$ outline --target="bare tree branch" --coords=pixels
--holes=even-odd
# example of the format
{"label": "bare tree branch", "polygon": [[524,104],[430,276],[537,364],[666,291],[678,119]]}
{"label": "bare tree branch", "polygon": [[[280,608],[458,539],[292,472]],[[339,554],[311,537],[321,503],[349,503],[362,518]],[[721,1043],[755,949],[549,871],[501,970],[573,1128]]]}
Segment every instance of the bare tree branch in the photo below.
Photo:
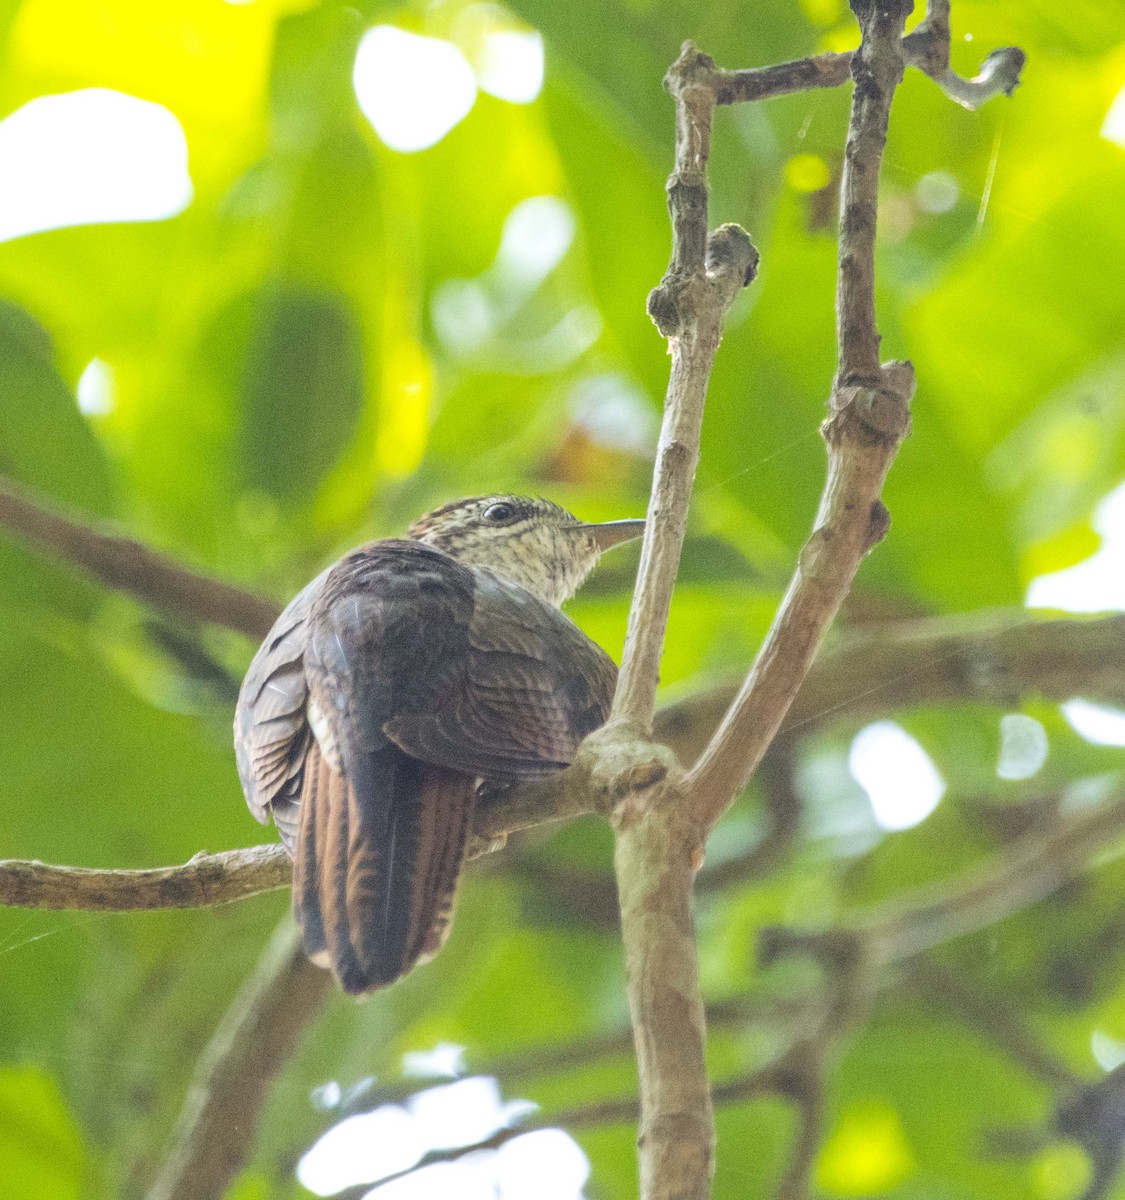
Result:
{"label": "bare tree branch", "polygon": [[[633,1034],[630,1025],[574,1040],[528,1047],[472,1064],[470,1074],[496,1077],[510,1084],[534,1080],[544,1076],[561,1074],[631,1053],[633,1049]],[[789,1025],[802,1014],[805,1006],[799,998],[780,999],[773,996],[745,994],[707,1004],[706,1011],[708,1027],[734,1029],[755,1025],[759,1028]],[[400,1103],[428,1087],[441,1086],[443,1080],[424,1081],[414,1077],[386,1082],[374,1082],[340,1109],[341,1117],[369,1111],[385,1103]]]}
{"label": "bare tree branch", "polygon": [[1084,870],[1092,857],[1125,835],[1125,796],[1120,795],[1103,805],[1064,817],[1047,834],[1031,834],[993,859],[953,880],[918,889],[895,902],[854,918],[849,924],[870,945],[873,962],[891,964],[916,955],[951,940],[984,929],[1045,898]]}
{"label": "bare tree branch", "polygon": [[818,1155],[824,1127],[824,1100],[826,1060],[833,1034],[829,1028],[820,1028],[815,1039],[807,1037],[794,1043],[778,1062],[776,1069],[785,1073],[785,1093],[797,1107],[798,1127],[784,1172],[775,1193],[776,1200],[807,1200],[810,1194],[811,1175]]}
{"label": "bare tree branch", "polygon": [[976,1030],[1005,1052],[1029,1073],[1052,1087],[1075,1091],[1086,1081],[1054,1054],[1041,1045],[1012,1006],[982,993],[952,971],[943,967],[930,956],[922,954],[903,975],[905,983],[918,998],[943,1016],[952,1016]]}
{"label": "bare tree branch", "polygon": [[766,876],[777,870],[796,841],[801,830],[803,804],[795,786],[794,744],[788,739],[778,736],[765,756],[758,773],[766,828],[757,842],[743,854],[712,865],[707,863],[698,873],[695,886],[697,894],[717,891],[733,885],[743,885]]}
{"label": "bare tree branch", "polygon": [[828,477],[813,532],[802,550],[794,577],[756,660],[728,714],[687,778],[700,824],[709,829],[749,779],[775,735],[864,556],[886,531],[889,518],[879,498],[885,477],[909,426],[909,405],[914,385],[910,364],[880,365],[875,321],[874,252],[879,176],[892,99],[903,72],[902,31],[912,0],[854,0],[862,31],[862,45],[851,61],[855,87],[845,153],[838,259],[837,313],[839,364],[824,431],[829,451]]}
{"label": "bare tree branch", "polygon": [[266,636],[280,609],[269,599],[193,571],[131,539],[91,526],[75,517],[64,515],[46,501],[11,481],[0,477],[0,526],[38,548],[66,562],[79,566],[110,588],[123,591],[174,616],[221,625],[256,639]]}
{"label": "bare tree branch", "polygon": [[[1078,695],[1109,704],[1125,705],[1125,616],[1046,618],[1020,610],[880,626],[849,635],[835,650],[818,658],[792,707],[783,734],[811,731],[831,719],[855,720],[920,703],[982,701],[1013,706],[1029,695],[1060,701]],[[226,903],[290,885],[289,861],[279,844],[212,854],[200,853],[182,865],[144,870],[112,870],[50,865],[30,860],[0,860],[0,904],[23,907],[117,911],[171,907],[200,907]],[[613,803],[592,793],[587,776],[565,773],[487,797],[479,803],[474,826],[475,846],[480,853],[509,833],[594,812]],[[692,695],[656,712],[655,737],[688,763],[697,757],[738,690],[734,682]],[[786,801],[782,789],[766,840],[739,860],[703,868],[696,887],[711,889],[756,876],[784,848],[793,831],[796,803]],[[783,788],[783,763],[778,768],[778,786]]]}
{"label": "bare tree branch", "polygon": [[[517,1126],[505,1126],[487,1137],[470,1144],[427,1152],[414,1166],[370,1182],[349,1187],[332,1195],[332,1200],[361,1200],[375,1188],[413,1174],[430,1166],[459,1160],[471,1154],[497,1149],[513,1139],[544,1128],[579,1130],[632,1123],[637,1120],[639,1108],[636,1096],[625,1096],[543,1113]],[[769,1095],[790,1096],[793,1085],[793,1072],[787,1057],[756,1070],[725,1080],[713,1089],[715,1106],[735,1105]]]}
{"label": "bare tree branch", "polygon": [[117,911],[209,907],[228,903],[290,885],[291,864],[281,844],[274,844],[212,854],[200,853],[183,865],[139,870],[99,869],[52,865],[34,861],[0,859],[0,905],[60,910]]}
{"label": "bare tree branch", "polygon": [[199,1063],[173,1136],[171,1150],[146,1200],[214,1200],[222,1195],[244,1164],[274,1079],[299,1043],[301,1035],[335,989],[331,974],[312,965],[303,953],[295,927],[288,919],[278,930],[216,1030]]}
{"label": "bare tree branch", "polygon": [[[713,62],[688,41],[664,80],[676,103],[675,164],[667,185],[673,242],[670,268],[649,297],[648,312],[669,344],[672,363],[641,556],[619,682],[608,727],[585,743],[605,759],[607,742],[650,737],[666,622],[678,568],[697,461],[707,386],[726,313],[738,292],[755,277],[758,256],[744,230],[732,225],[708,234],[707,168],[714,105]],[[630,1008],[640,1079],[641,1116],[638,1138],[642,1200],[706,1200],[711,1184],[714,1132],[711,1097],[704,1058],[705,1016],[699,987],[691,892],[702,845],[675,769],[651,793],[636,792],[614,809],[615,861]]]}
{"label": "bare tree branch", "polygon": [[739,290],[749,284],[756,274],[758,255],[744,231],[730,224],[707,236],[706,166],[710,147],[710,123],[713,101],[705,76],[714,64],[688,44],[667,78],[677,100],[677,164],[667,186],[674,230],[673,258],[667,274],[649,298],[649,313],[669,343],[673,362],[658,450],[637,582],[611,720],[628,722],[646,733],[650,732],[665,629],[680,559],[699,449],[706,389],[721,336],[723,319]]}
{"label": "bare tree branch", "polygon": [[[779,733],[788,737],[807,733],[835,719],[858,720],[915,704],[975,701],[1014,706],[1030,696],[1061,702],[1076,696],[1125,707],[1125,616],[1047,618],[1020,608],[875,626],[847,634],[835,647],[819,654],[800,690]],[[737,693],[739,684],[732,681],[664,706],[657,714],[655,735],[688,764],[698,758]]]}
{"label": "bare tree branch", "polygon": [[[949,22],[949,0],[933,0],[928,6],[926,19],[901,40],[905,59],[931,77],[950,97],[968,108],[975,109],[999,94],[1010,95],[1019,83],[1025,57],[1020,48],[1008,47],[993,51],[986,59],[979,74],[969,81],[949,68],[950,29]],[[840,86],[850,80],[854,51],[827,53],[768,67],[716,72],[715,103],[722,105],[753,102],[802,91]]]}
{"label": "bare tree branch", "polygon": [[766,962],[797,949],[829,962],[860,959],[869,977],[950,941],[990,927],[1049,896],[1088,868],[1091,860],[1118,842],[1117,855],[1125,848],[1125,792],[1100,805],[1061,817],[1049,831],[1029,834],[1000,853],[956,877],[920,887],[895,900],[849,916],[831,929],[816,932],[774,927],[762,932],[761,955]]}
{"label": "bare tree branch", "polygon": [[435,1165],[458,1161],[470,1155],[497,1149],[518,1137],[546,1128],[586,1129],[631,1123],[637,1119],[638,1105],[636,1097],[623,1097],[576,1106],[536,1116],[518,1125],[503,1126],[490,1135],[470,1144],[429,1151],[413,1166],[372,1181],[352,1186],[332,1194],[331,1200],[363,1200],[374,1188],[389,1184]]}

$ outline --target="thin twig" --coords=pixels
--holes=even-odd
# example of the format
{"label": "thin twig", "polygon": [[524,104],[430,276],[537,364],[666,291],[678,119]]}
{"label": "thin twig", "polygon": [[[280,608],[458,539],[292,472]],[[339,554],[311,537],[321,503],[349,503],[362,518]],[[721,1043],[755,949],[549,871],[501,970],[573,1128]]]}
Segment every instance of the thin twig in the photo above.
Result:
{"label": "thin twig", "polygon": [[[475,1076],[493,1076],[509,1084],[520,1084],[547,1076],[554,1076],[629,1054],[633,1051],[632,1027],[626,1026],[575,1040],[528,1047],[472,1064],[470,1073]],[[792,1023],[805,1012],[805,1003],[799,998],[780,999],[774,996],[745,994],[707,1004],[706,1011],[708,1028],[732,1029],[778,1027]],[[401,1103],[421,1091],[440,1086],[447,1081],[439,1079],[404,1078],[387,1082],[376,1082],[352,1095],[348,1103],[339,1109],[337,1115],[341,1117],[370,1111],[386,1103]]]}
{"label": "thin twig", "polygon": [[86,570],[106,586],[124,592],[173,616],[216,624],[259,639],[269,631],[280,609],[269,599],[189,569],[129,538],[97,528],[76,517],[64,514],[43,498],[0,476],[0,526],[53,556]]}
{"label": "thin twig", "polygon": [[432,1166],[458,1161],[470,1155],[496,1150],[514,1139],[545,1128],[585,1129],[633,1123],[637,1118],[638,1106],[636,1097],[631,1096],[587,1104],[537,1115],[518,1125],[504,1126],[487,1136],[469,1144],[428,1151],[412,1166],[372,1181],[350,1186],[331,1195],[330,1200],[363,1200],[374,1188],[393,1183]]}
{"label": "thin twig", "polygon": [[172,1138],[172,1148],[146,1200],[213,1200],[226,1194],[228,1186],[244,1165],[273,1081],[293,1053],[303,1033],[334,990],[331,974],[312,965],[303,954],[295,927],[288,919],[279,929],[221,1021],[201,1057]]}
{"label": "thin twig", "polygon": [[879,176],[892,99],[903,70],[901,35],[911,0],[855,0],[864,40],[852,63],[855,86],[842,185],[837,306],[839,365],[824,431],[829,451],[828,477],[813,532],[801,552],[794,577],[757,658],[734,704],[686,780],[702,826],[712,826],[752,774],[779,728],[844,597],[863,557],[887,530],[888,516],[879,498],[885,476],[909,427],[909,402],[913,393],[913,373],[908,364],[879,365],[874,303],[874,247]]}
{"label": "thin twig", "polygon": [[[927,73],[952,99],[973,110],[997,95],[1010,95],[1020,81],[1025,55],[1017,47],[1005,47],[992,52],[986,59],[979,74],[970,81],[949,68],[949,0],[933,0],[928,6],[926,19],[901,40],[905,61]],[[854,51],[827,53],[768,67],[716,72],[715,103],[725,105],[759,101],[796,92],[840,86],[850,80]]]}
{"label": "thin twig", "polygon": [[[873,626],[850,632],[817,657],[778,735],[796,739],[837,720],[854,721],[917,704],[975,701],[1015,707],[1027,696],[1062,702],[1076,696],[1125,707],[1125,615],[1049,619],[1021,608]],[[656,713],[655,736],[687,764],[696,761],[738,692],[738,683],[732,680],[666,705]]]}
{"label": "thin twig", "polygon": [[[506,1126],[473,1143],[428,1152],[413,1166],[373,1181],[352,1186],[332,1194],[331,1200],[363,1200],[374,1188],[390,1183],[434,1165],[457,1161],[471,1154],[497,1149],[513,1139],[544,1128],[560,1128],[571,1130],[598,1128],[631,1123],[638,1119],[638,1099],[634,1096],[625,1096],[538,1114],[518,1126]],[[793,1076],[787,1057],[756,1070],[725,1080],[714,1088],[714,1103],[719,1107],[744,1103],[769,1095],[791,1096]]]}
{"label": "thin twig", "polygon": [[666,189],[673,228],[673,257],[664,278],[648,299],[649,314],[668,341],[672,364],[638,573],[611,720],[627,722],[646,733],[650,731],[667,619],[678,569],[699,448],[706,392],[726,313],[738,292],[754,279],[759,257],[744,230],[729,224],[708,236],[706,175],[714,101],[710,78],[714,63],[688,42],[665,80],[677,101],[676,163]]}
{"label": "thin twig", "polygon": [[956,879],[917,890],[892,903],[854,918],[847,924],[870,944],[873,960],[886,966],[909,958],[944,943],[991,926],[1050,895],[1086,869],[1092,857],[1125,836],[1125,796],[1119,796],[1104,805],[1063,818],[1048,834],[1030,834],[998,857],[968,871]]}
{"label": "thin twig", "polygon": [[828,930],[816,931],[774,927],[762,930],[760,954],[767,963],[797,949],[827,962],[859,960],[869,980],[890,968],[946,943],[991,927],[1049,896],[1088,869],[1091,861],[1118,843],[1117,854],[1125,847],[1125,792],[1090,810],[1062,817],[1051,831],[1029,834],[994,857],[953,878],[922,886],[894,900],[850,915]]}
{"label": "thin twig", "polygon": [[788,1078],[786,1092],[797,1108],[798,1126],[785,1169],[775,1194],[775,1200],[807,1200],[810,1194],[810,1181],[824,1132],[824,1096],[827,1061],[837,1039],[836,1032],[825,1024],[818,1030],[815,1038],[806,1038],[793,1044],[782,1060]]}

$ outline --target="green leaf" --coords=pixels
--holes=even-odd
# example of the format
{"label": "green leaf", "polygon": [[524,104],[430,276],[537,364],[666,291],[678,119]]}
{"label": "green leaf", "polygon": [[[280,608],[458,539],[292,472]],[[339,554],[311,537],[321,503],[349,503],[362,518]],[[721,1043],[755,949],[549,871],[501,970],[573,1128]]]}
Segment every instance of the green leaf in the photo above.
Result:
{"label": "green leaf", "polygon": [[248,484],[287,503],[307,501],[349,444],[362,408],[364,368],[358,324],[342,298],[279,286],[269,289],[256,300],[246,338],[247,350],[242,382],[243,404],[241,435],[242,472]]}
{"label": "green leaf", "polygon": [[0,1067],[0,1157],[4,1164],[4,1185],[6,1194],[17,1200],[76,1200],[86,1194],[86,1158],[81,1133],[67,1109],[53,1080],[36,1067]]}

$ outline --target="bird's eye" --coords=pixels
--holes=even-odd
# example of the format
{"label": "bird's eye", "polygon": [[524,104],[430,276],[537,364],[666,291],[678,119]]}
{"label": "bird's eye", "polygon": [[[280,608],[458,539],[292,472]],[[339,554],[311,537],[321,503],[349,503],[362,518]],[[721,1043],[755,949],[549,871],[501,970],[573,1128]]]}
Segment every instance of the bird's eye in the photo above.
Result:
{"label": "bird's eye", "polygon": [[482,514],[483,519],[491,523],[502,524],[512,520],[515,515],[515,509],[511,504],[504,502],[498,502],[489,505]]}

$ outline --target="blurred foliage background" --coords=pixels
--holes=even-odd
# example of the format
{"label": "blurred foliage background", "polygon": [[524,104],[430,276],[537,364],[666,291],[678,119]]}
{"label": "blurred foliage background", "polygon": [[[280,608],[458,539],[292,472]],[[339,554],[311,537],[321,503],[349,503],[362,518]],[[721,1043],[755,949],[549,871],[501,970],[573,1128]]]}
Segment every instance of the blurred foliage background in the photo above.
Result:
{"label": "blurred foliage background", "polygon": [[[284,599],[343,549],[455,496],[503,489],[549,495],[590,520],[638,514],[643,508],[668,359],[643,305],[665,266],[672,109],[659,81],[686,36],[731,68],[854,46],[854,23],[841,0],[650,0],[368,3],[298,0],[8,0],[0,9],[0,116],[43,96],[106,88],[164,106],[186,137],[191,201],[165,220],[70,225],[0,243],[0,471],[207,571]],[[913,358],[919,379],[913,430],[886,488],[893,531],[864,567],[844,624],[1022,606],[1030,581],[1095,553],[1094,506],[1125,477],[1125,113],[1106,121],[1125,84],[1125,5],[1101,0],[960,0],[954,6],[954,66],[972,76],[987,49],[1015,42],[1030,58],[1017,96],[968,114],[912,70],[896,100],[882,192],[879,297],[885,356]],[[228,742],[234,691],[254,646],[223,630],[180,627],[8,542],[0,543],[0,843],[4,855],[103,867],[156,865],[263,839],[242,801]],[[824,473],[818,427],[833,371],[834,198],[849,96],[844,88],[718,112],[711,219],[745,224],[762,250],[762,276],[733,311],[712,383],[696,499],[662,674],[670,698],[743,670],[764,631],[813,514]],[[11,1197],[141,1196],[154,1174],[197,1056],[288,905],[278,893],[218,910],[127,915],[0,911],[0,1160]],[[292,1176],[296,1160],[338,1117],[324,1098],[400,1072],[403,1053],[455,1042],[473,1063],[623,1027],[627,1019],[617,935],[566,882],[609,877],[609,832],[590,821],[518,845],[468,878],[452,940],[439,960],[360,1008],[337,996],[280,1080],[236,1194],[242,1199],[308,1195]],[[796,986],[754,966],[754,932],[767,923],[827,924],[848,908],[966,868],[1066,796],[1102,794],[1122,771],[1121,751],[1085,741],[1051,703],[1015,694],[1009,706],[933,705],[888,713],[919,742],[947,786],[934,815],[901,833],[882,827],[846,763],[859,724],[845,713],[794,744],[791,783],[805,801],[800,840],[767,878],[705,895],[699,913],[704,982],[713,1001]],[[1090,1156],[1051,1124],[1064,1095],[1020,1056],[922,987],[889,987],[834,1077],[816,1185],[825,1196],[1070,1198],[1091,1179]],[[942,972],[1091,1082],[1125,1058],[1125,885],[1111,863],[1035,910],[937,953]],[[379,24],[447,41],[481,81],[470,110],[428,149],[391,150],[358,107],[352,72],[361,38]],[[784,1104],[761,1100],[722,1110],[716,1197],[772,1195],[794,1124]],[[635,1085],[627,1054],[578,1072],[548,1070],[504,1089],[549,1107],[620,1095]],[[635,555],[606,564],[569,611],[593,637],[619,655]],[[591,1163],[589,1197],[626,1197],[635,1189],[633,1130],[616,1127],[576,1133]],[[511,99],[484,89],[499,34],[518,34],[531,57],[541,33],[546,78]],[[1029,778],[998,776],[1002,716],[1033,717],[1050,749]],[[778,1031],[754,1022],[714,1034],[717,1077],[769,1058]],[[757,784],[718,831],[716,860],[746,851],[762,827]],[[446,67],[401,86],[400,111],[444,86]],[[1035,1144],[1000,1152],[997,1129],[1039,1129]],[[82,196],[82,176],[61,169],[56,186]],[[23,176],[3,166],[0,192],[18,194]]]}

